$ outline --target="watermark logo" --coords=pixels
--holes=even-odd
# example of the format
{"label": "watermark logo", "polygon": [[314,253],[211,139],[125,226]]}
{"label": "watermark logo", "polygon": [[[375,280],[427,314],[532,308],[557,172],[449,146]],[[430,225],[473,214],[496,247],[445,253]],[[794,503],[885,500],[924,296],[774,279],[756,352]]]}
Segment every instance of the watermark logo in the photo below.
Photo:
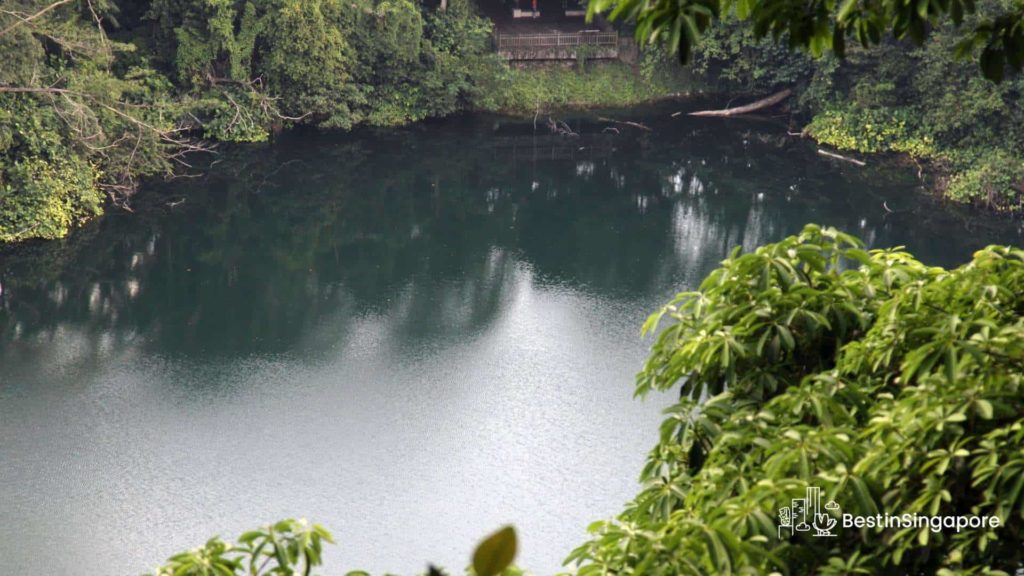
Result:
{"label": "watermark logo", "polygon": [[791,500],[791,506],[782,508],[778,511],[779,517],[778,538],[790,537],[797,532],[811,532],[814,537],[835,537],[833,531],[837,525],[841,507],[834,501],[829,501],[822,506],[822,494],[820,487],[808,486],[804,497]]}
{"label": "watermark logo", "polygon": [[841,513],[840,505],[831,500],[822,505],[822,489],[815,486],[807,486],[804,498],[793,498],[790,506],[779,509],[778,514],[779,518],[778,535],[779,539],[788,538],[798,533],[809,533],[814,537],[836,537],[835,531],[841,519],[842,528],[869,529],[927,529],[935,533],[946,530],[960,532],[965,529],[996,529],[1003,524],[998,516],[931,516],[914,513],[895,514],[883,513],[866,516]]}

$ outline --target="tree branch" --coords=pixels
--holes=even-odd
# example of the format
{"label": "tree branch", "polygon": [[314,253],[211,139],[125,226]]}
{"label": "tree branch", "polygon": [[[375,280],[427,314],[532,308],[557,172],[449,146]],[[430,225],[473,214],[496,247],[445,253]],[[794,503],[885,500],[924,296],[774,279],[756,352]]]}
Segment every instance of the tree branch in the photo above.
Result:
{"label": "tree branch", "polygon": [[12,24],[0,32],[0,36],[3,36],[15,28],[21,25],[26,24],[38,18],[60,6],[71,2],[74,0],[60,0],[53,3],[32,15],[25,18],[20,18],[15,16],[19,21]]}
{"label": "tree branch", "polygon": [[792,93],[792,89],[785,89],[769,97],[759,100],[747,105],[736,107],[729,107],[719,110],[706,110],[688,113],[690,116],[711,117],[728,117],[747,114],[776,105],[789,97]]}

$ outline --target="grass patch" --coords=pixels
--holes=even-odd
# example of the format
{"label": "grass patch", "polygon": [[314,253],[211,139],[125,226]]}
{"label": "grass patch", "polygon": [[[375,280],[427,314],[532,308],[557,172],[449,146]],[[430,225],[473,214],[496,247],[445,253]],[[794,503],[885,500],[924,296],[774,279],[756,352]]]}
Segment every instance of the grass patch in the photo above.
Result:
{"label": "grass patch", "polygon": [[547,65],[524,68],[509,68],[495,87],[491,101],[493,111],[520,113],[532,112],[539,108],[575,108],[629,106],[669,96],[683,88],[668,81],[646,79],[628,64],[616,62],[592,62],[583,66]]}

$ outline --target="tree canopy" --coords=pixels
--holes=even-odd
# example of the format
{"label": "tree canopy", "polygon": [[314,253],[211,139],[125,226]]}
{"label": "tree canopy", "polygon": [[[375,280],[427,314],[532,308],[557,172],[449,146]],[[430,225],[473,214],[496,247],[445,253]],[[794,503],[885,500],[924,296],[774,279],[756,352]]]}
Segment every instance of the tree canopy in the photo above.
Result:
{"label": "tree canopy", "polygon": [[145,0],[7,0],[0,5],[0,51],[5,59],[0,68],[0,242],[63,237],[74,226],[99,214],[108,199],[125,208],[142,177],[175,175],[192,170],[189,153],[212,149],[204,141],[261,142],[285,126],[304,125],[320,128],[348,128],[359,123],[395,125],[459,110],[479,98],[478,84],[496,74],[499,62],[487,44],[491,24],[477,15],[470,0],[453,0],[442,13],[411,0]]}
{"label": "tree canopy", "polygon": [[608,12],[611,18],[631,21],[636,24],[636,38],[645,44],[664,42],[685,62],[689,62],[694,48],[709,28],[726,14],[734,14],[742,20],[748,20],[758,38],[771,36],[775,41],[784,41],[792,48],[803,48],[817,57],[829,49],[841,58],[845,55],[847,39],[851,38],[865,48],[882,43],[888,33],[898,40],[908,39],[920,47],[935,27],[947,21],[964,30],[955,49],[958,56],[976,55],[983,73],[990,80],[1001,81],[1008,67],[1018,73],[1024,66],[1024,2],[1003,2],[994,10],[981,10],[975,0],[774,0],[590,0],[588,14]]}
{"label": "tree canopy", "polygon": [[[977,252],[971,262],[952,271],[926,266],[899,249],[865,251],[858,240],[835,230],[808,225],[801,234],[746,254],[734,253],[693,292],[685,292],[650,318],[644,329],[651,333],[664,323],[637,383],[637,394],[681,386],[681,400],[669,410],[643,472],[644,488],[617,520],[592,524],[593,539],[572,553],[580,576],[596,574],[1014,574],[1024,563],[1024,251],[994,246]],[[780,533],[776,513],[815,486],[844,513],[866,517],[878,514],[997,518],[993,527],[938,531],[923,527],[839,527],[833,537],[821,538],[806,532]]]}
{"label": "tree canopy", "polygon": [[[293,576],[313,574],[313,569],[322,565],[324,543],[334,544],[333,536],[319,524],[310,525],[306,520],[286,519],[271,525],[247,532],[240,536],[237,543],[228,543],[215,536],[202,546],[174,555],[151,576]],[[475,549],[466,572],[475,576],[523,576],[523,572],[512,565],[518,549],[517,535],[513,527],[505,526],[482,540]],[[430,565],[424,574],[428,576],[446,576],[445,571]],[[346,576],[370,576],[366,571],[355,570],[346,572]]]}

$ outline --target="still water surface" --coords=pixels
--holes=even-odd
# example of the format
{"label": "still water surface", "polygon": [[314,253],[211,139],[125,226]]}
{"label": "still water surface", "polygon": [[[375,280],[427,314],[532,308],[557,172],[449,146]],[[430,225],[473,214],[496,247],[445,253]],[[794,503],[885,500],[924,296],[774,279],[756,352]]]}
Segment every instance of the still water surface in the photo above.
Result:
{"label": "still water surface", "polygon": [[573,120],[579,140],[534,136],[532,123],[474,116],[402,130],[337,136],[291,135],[274,146],[225,151],[202,179],[180,180],[149,192],[133,215],[113,214],[64,241],[26,247],[0,256],[0,562],[8,574],[128,575],[148,570],[168,555],[217,534],[228,536],[281,517],[307,517],[327,525],[340,541],[327,557],[329,575],[355,568],[411,574],[432,561],[460,568],[477,538],[507,522],[521,531],[521,564],[548,575],[584,536],[588,522],[615,514],[636,489],[635,480],[669,396],[632,400],[632,381],[648,345],[637,334],[644,317],[679,290],[693,287],[734,246],[752,247],[796,232],[808,221],[840,226],[879,247],[903,244],[930,263],[955,266],[986,243],[1021,243],[1016,224],[961,215],[922,197],[912,169],[835,165],[772,125],[672,119],[667,108],[629,113],[655,127],[654,133],[603,133],[601,123]]}

